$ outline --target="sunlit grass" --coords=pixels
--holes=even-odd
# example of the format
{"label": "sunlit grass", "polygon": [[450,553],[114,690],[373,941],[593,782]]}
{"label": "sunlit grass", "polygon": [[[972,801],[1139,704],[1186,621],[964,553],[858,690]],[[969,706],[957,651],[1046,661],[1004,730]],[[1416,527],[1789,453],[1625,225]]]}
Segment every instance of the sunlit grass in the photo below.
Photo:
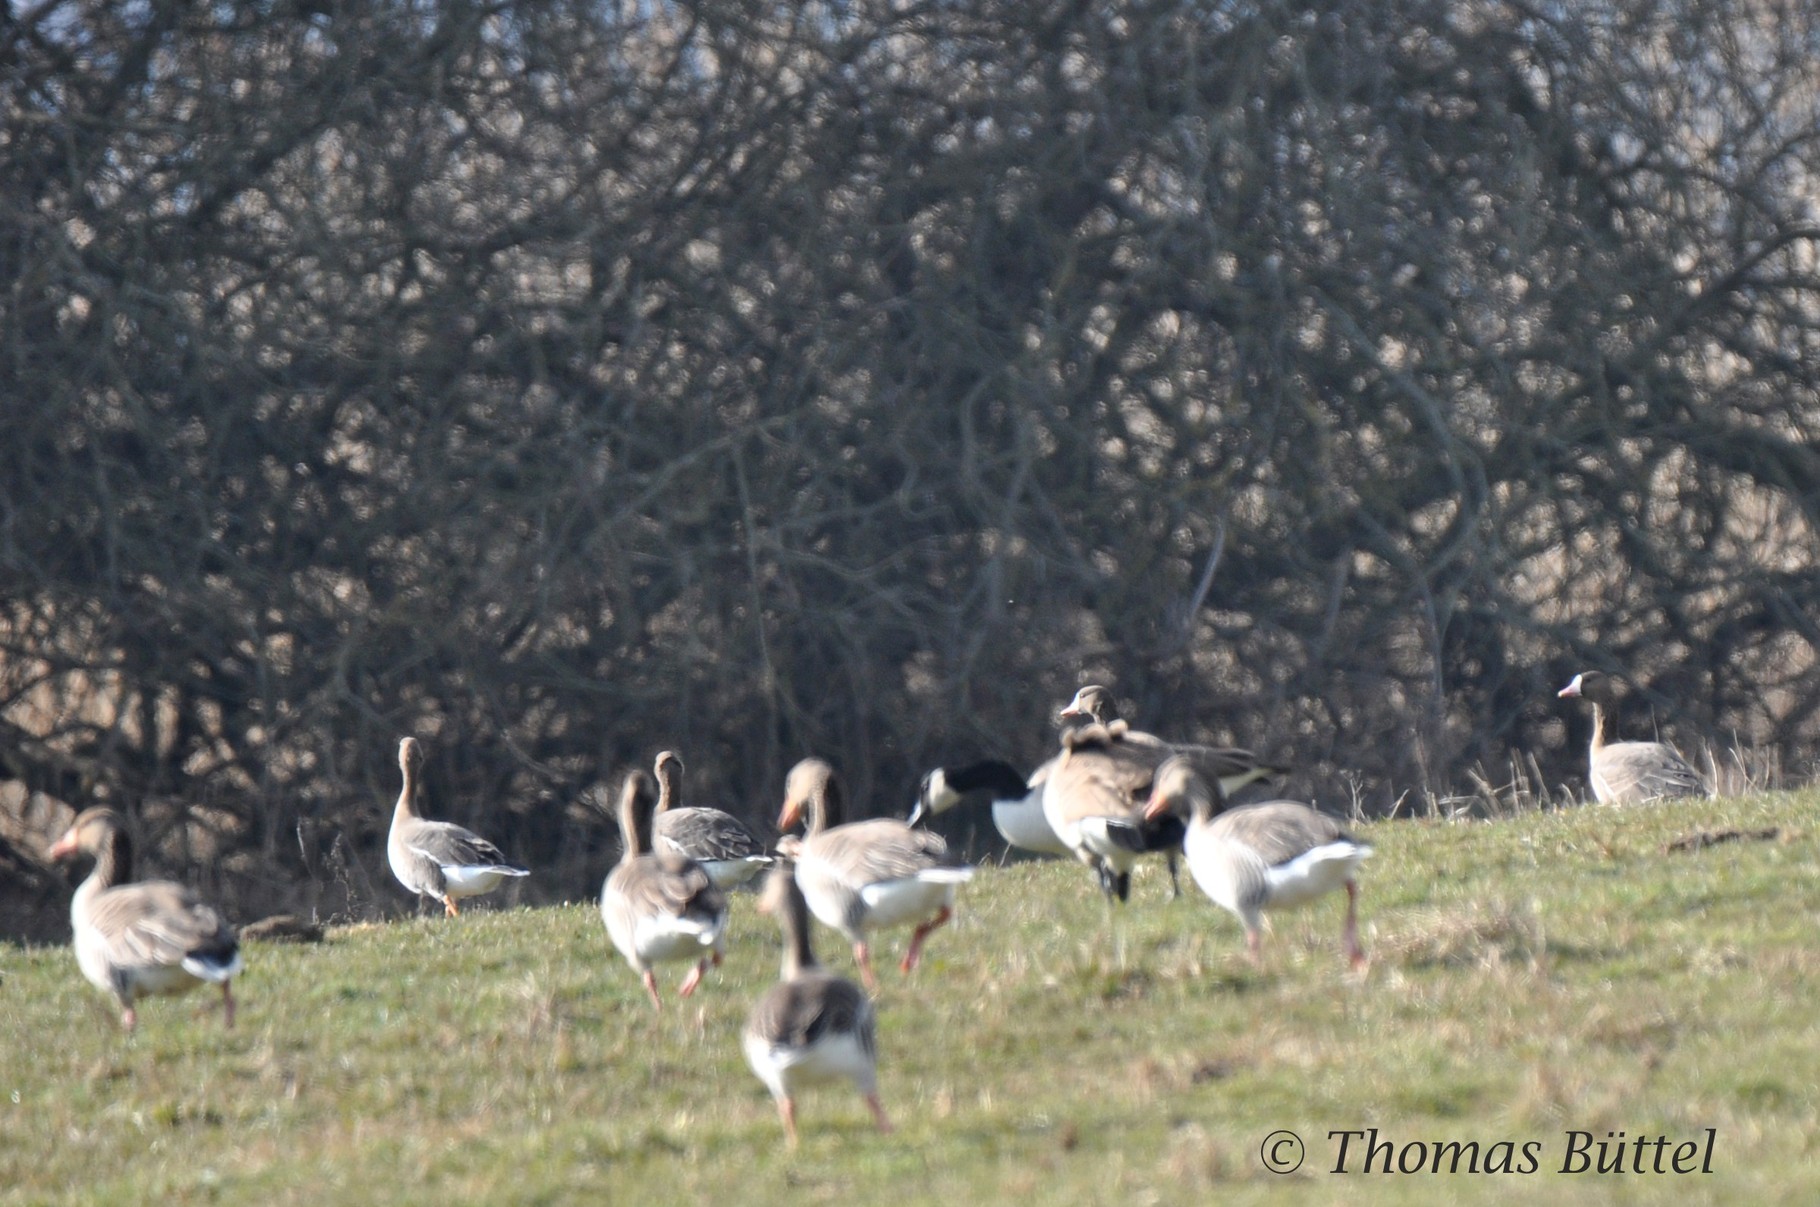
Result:
{"label": "sunlit grass", "polygon": [[[120,1034],[112,1006],[80,978],[69,950],[0,947],[0,1203],[215,1201],[227,1203],[678,1202],[973,1202],[1006,1195],[1046,1202],[1251,1202],[1295,1192],[1318,1202],[1820,1201],[1820,875],[1811,792],[1627,810],[1571,808],[1486,821],[1414,820],[1362,827],[1378,850],[1365,869],[1362,915],[1372,968],[1360,979],[1339,956],[1340,901],[1276,917],[1260,970],[1245,961],[1239,926],[1190,887],[1172,904],[1160,869],[1144,874],[1118,920],[1124,964],[1084,871],[1059,861],[982,868],[911,980],[894,972],[905,935],[881,938],[881,1092],[899,1131],[879,1137],[856,1094],[830,1088],[802,1101],[803,1147],[788,1153],[770,1100],[744,1065],[736,1037],[751,1002],[776,973],[776,934],[739,895],[728,959],[690,1002],[673,997],[681,968],[663,971],[670,1009],[656,1016],[588,905],[339,929],[321,946],[248,945],[240,1027],[227,1033],[205,995],[144,1003],[137,1036]],[[1533,1175],[1333,1174],[1330,1130],[1375,1128],[1394,1141],[1541,1141],[1541,1171]],[[1566,1129],[1693,1138],[1717,1129],[1712,1175],[1559,1175]],[[1288,1178],[1264,1170],[1258,1145],[1278,1127],[1303,1136],[1308,1160]],[[851,956],[832,932],[816,931],[825,962],[850,972]],[[1742,836],[1690,851],[1670,845],[1689,834],[1734,830]]]}

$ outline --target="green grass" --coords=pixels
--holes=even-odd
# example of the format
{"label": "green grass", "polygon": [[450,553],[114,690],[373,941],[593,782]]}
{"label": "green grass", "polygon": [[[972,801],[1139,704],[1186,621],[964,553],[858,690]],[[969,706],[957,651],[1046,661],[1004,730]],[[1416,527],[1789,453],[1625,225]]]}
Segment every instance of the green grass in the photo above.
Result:
{"label": "green grass", "polygon": [[[1338,955],[1339,898],[1277,917],[1260,971],[1244,960],[1238,924],[1190,887],[1172,904],[1160,868],[1141,875],[1119,924],[1127,962],[1119,968],[1100,899],[1079,867],[1054,861],[982,868],[911,980],[894,971],[906,934],[879,940],[881,1092],[899,1130],[878,1136],[856,1094],[830,1087],[802,1100],[803,1146],[788,1152],[770,1100],[742,1062],[737,1035],[751,1001],[776,976],[776,932],[738,895],[727,961],[686,1004],[673,998],[681,968],[662,970],[671,1008],[656,1016],[589,905],[345,928],[317,947],[248,945],[239,1028],[226,1033],[205,995],[144,1002],[137,1036],[120,1033],[112,1006],[80,978],[69,950],[0,947],[0,1204],[83,1202],[363,1203],[948,1202],[1011,1196],[1049,1203],[1372,1202],[1820,1202],[1820,855],[1811,823],[1820,795],[1806,792],[1624,811],[1590,808],[1485,822],[1407,821],[1364,827],[1378,851],[1365,870],[1362,915],[1372,968],[1351,976]],[[1393,1141],[1540,1141],[1540,1171],[1532,1175],[1334,1174],[1331,1130],[1374,1128]],[[1716,1128],[1712,1175],[1561,1175],[1566,1130],[1697,1137]],[[1287,1178],[1263,1169],[1259,1143],[1279,1127],[1302,1134],[1308,1160]],[[1664,844],[1700,829],[1776,827],[1780,836],[1671,853]],[[816,931],[825,962],[850,973],[851,955],[831,931]]]}

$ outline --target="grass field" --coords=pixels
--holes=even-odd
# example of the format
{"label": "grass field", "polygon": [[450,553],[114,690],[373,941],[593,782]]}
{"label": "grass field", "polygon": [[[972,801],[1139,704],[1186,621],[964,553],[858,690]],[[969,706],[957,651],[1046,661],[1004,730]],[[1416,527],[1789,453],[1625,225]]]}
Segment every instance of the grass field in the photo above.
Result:
{"label": "grass field", "polygon": [[[1811,792],[1617,811],[1590,807],[1486,822],[1404,821],[1359,827],[1378,847],[1365,869],[1362,919],[1372,967],[1360,978],[1338,956],[1340,899],[1277,917],[1260,970],[1245,961],[1240,927],[1190,886],[1171,904],[1160,868],[1143,873],[1118,924],[1126,961],[1120,968],[1101,902],[1080,867],[1055,861],[982,868],[912,979],[895,972],[904,933],[879,941],[881,1093],[898,1131],[877,1135],[857,1094],[829,1088],[802,1100],[803,1145],[787,1151],[771,1101],[744,1065],[737,1034],[753,998],[776,977],[776,931],[738,895],[727,960],[691,1002],[673,998],[680,967],[662,970],[670,1008],[655,1015],[589,904],[340,928],[321,946],[247,945],[239,1027],[225,1033],[211,995],[145,1002],[136,1036],[119,1032],[113,1007],[80,978],[68,948],[0,950],[0,1204],[88,1202],[356,1203],[977,1202],[1005,1195],[1044,1203],[1381,1202],[1820,1202],[1820,854]],[[1373,1129],[1414,1167],[1413,1143],[1478,1142],[1484,1163],[1497,1142],[1535,1143],[1536,1173],[1365,1173],[1357,1146],[1339,1174],[1337,1131]],[[1711,1132],[1711,1173],[1562,1174],[1570,1132],[1670,1138],[1643,1151],[1644,1166]],[[1278,1128],[1300,1134],[1305,1162],[1293,1175],[1269,1173],[1259,1149]],[[1670,844],[1701,831],[1778,831],[1685,851]],[[852,957],[834,933],[816,930],[823,961],[850,974]]]}

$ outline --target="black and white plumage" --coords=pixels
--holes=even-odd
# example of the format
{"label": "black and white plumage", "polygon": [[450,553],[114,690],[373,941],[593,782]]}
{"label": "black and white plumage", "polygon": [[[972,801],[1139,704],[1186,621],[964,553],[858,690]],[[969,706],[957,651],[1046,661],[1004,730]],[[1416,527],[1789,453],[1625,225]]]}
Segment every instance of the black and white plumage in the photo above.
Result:
{"label": "black and white plumage", "polygon": [[845,795],[832,766],[819,758],[800,761],[787,776],[784,805],[777,824],[785,832],[807,817],[805,836],[788,843],[797,860],[797,881],[814,916],[848,937],[868,989],[878,988],[869,957],[867,936],[871,930],[914,923],[913,937],[899,968],[906,973],[915,968],[926,936],[951,918],[955,888],[972,877],[974,869],[950,853],[943,837],[887,817],[843,824]]}
{"label": "black and white plumage", "polygon": [[741,821],[721,809],[681,805],[684,766],[681,757],[668,749],[658,754],[653,767],[659,793],[653,830],[654,849],[682,855],[700,864],[717,887],[726,890],[746,883],[774,861],[764,846]]}
{"label": "black and white plumage", "polygon": [[492,891],[505,880],[529,875],[528,870],[510,863],[496,845],[458,824],[424,819],[418,812],[417,802],[424,754],[416,739],[408,736],[400,740],[399,751],[402,785],[388,836],[387,851],[389,865],[398,881],[411,893],[441,901],[448,916],[459,915],[458,900]]}
{"label": "black and white plumage", "polygon": [[123,818],[111,809],[99,807],[83,811],[48,853],[55,861],[90,855],[96,863],[73,897],[71,912],[75,951],[81,972],[97,987],[114,995],[122,1009],[122,1025],[130,1031],[137,1025],[136,1002],[139,996],[184,993],[203,983],[220,984],[226,1025],[232,1027],[236,1010],[230,981],[243,967],[237,936],[223,917],[184,886],[168,881],[131,882],[131,845]]}
{"label": "black and white plumage", "polygon": [[1652,741],[1608,741],[1606,735],[1607,710],[1615,703],[1610,677],[1594,671],[1579,672],[1557,695],[1562,698],[1586,698],[1593,706],[1593,720],[1589,751],[1588,780],[1596,799],[1603,804],[1629,804],[1708,795],[1707,783],[1679,752],[1665,743]]}
{"label": "black and white plumage", "polygon": [[991,801],[993,822],[1000,835],[1013,847],[1043,854],[1064,855],[1071,853],[1049,826],[1042,809],[1042,783],[1050,769],[1046,763],[1029,782],[1013,766],[1001,760],[989,759],[963,765],[939,767],[927,773],[921,783],[917,802],[908,820],[914,826],[923,816],[939,814],[959,805],[970,796],[982,795]]}
{"label": "black and white plumage", "polygon": [[610,939],[640,976],[655,1009],[663,1008],[652,965],[659,962],[693,960],[695,964],[678,991],[686,998],[698,987],[710,962],[720,964],[727,917],[727,900],[698,863],[672,852],[651,852],[650,833],[655,796],[648,775],[636,770],[627,775],[618,808],[624,848],[620,861],[604,880],[599,909]]}
{"label": "black and white plumage", "polygon": [[784,939],[781,978],[757,1000],[741,1035],[747,1062],[774,1098],[791,1146],[798,1142],[795,1099],[800,1089],[829,1082],[850,1081],[866,1100],[881,1133],[892,1130],[876,1090],[876,1014],[871,1000],[859,986],[820,967],[810,944],[808,908],[796,880],[793,865],[786,861],[771,869],[759,908],[776,916]]}
{"label": "black and white plumage", "polygon": [[1191,760],[1173,757],[1159,767],[1144,815],[1154,818],[1172,814],[1187,817],[1186,858],[1195,881],[1211,899],[1240,918],[1246,932],[1248,950],[1254,962],[1260,958],[1263,911],[1298,906],[1333,891],[1344,890],[1348,899],[1342,939],[1345,954],[1355,969],[1366,964],[1357,936],[1357,870],[1373,849],[1346,832],[1336,820],[1301,802],[1278,800],[1226,809],[1219,789],[1200,774]]}

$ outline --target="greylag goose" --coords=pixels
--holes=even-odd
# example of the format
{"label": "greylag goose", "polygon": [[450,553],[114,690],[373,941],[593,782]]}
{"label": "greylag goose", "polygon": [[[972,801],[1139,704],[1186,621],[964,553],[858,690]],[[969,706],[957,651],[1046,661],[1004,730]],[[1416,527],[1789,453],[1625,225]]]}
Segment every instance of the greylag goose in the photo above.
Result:
{"label": "greylag goose", "polygon": [[1589,749],[1589,783],[1598,802],[1609,804],[1641,803],[1661,799],[1707,795],[1707,787],[1698,772],[1673,748],[1664,743],[1651,741],[1606,741],[1606,710],[1615,701],[1609,677],[1598,671],[1579,672],[1557,695],[1562,698],[1586,698],[1593,706],[1592,732]]}
{"label": "greylag goose", "polygon": [[1051,828],[1072,853],[1094,873],[1109,903],[1128,899],[1130,873],[1141,855],[1156,851],[1170,852],[1180,847],[1185,827],[1171,816],[1150,824],[1142,817],[1142,808],[1159,764],[1169,756],[1166,747],[1127,740],[1128,728],[1122,720],[1105,724],[1090,724],[1063,735],[1063,749],[1043,787],[1043,808]]}
{"label": "greylag goose", "polygon": [[226,1027],[233,1026],[235,1007],[230,981],[243,967],[236,933],[217,911],[180,884],[168,881],[131,882],[132,849],[123,818],[111,809],[97,806],[83,811],[47,854],[58,862],[86,855],[96,860],[93,869],[74,894],[71,910],[75,952],[82,972],[97,987],[114,995],[122,1008],[121,1023],[130,1032],[136,1025],[136,1000],[141,995],[182,994],[205,982],[221,986]]}
{"label": "greylag goose", "polygon": [[773,861],[765,848],[743,823],[723,810],[706,807],[680,807],[683,761],[674,751],[660,751],[653,765],[659,793],[653,832],[654,849],[682,855],[700,864],[718,889],[726,890],[744,884]]}
{"label": "greylag goose", "polygon": [[700,983],[710,962],[719,965],[727,914],[726,898],[697,862],[671,852],[650,852],[649,845],[654,795],[649,777],[636,769],[629,773],[621,791],[619,818],[625,848],[619,862],[605,880],[599,908],[610,939],[639,975],[655,1008],[663,1009],[652,964],[676,960],[695,960],[694,967],[679,987],[680,996],[689,997]]}
{"label": "greylag goose", "polygon": [[448,916],[459,915],[458,900],[492,892],[504,879],[528,876],[529,871],[511,864],[494,844],[455,823],[423,819],[418,812],[417,800],[424,754],[416,739],[408,736],[400,741],[398,752],[403,784],[394,812],[387,843],[388,862],[396,878],[409,892],[441,901]]}
{"label": "greylag goose", "polygon": [[799,762],[788,775],[778,830],[787,832],[807,816],[805,836],[788,844],[797,861],[796,877],[808,905],[818,919],[847,936],[867,987],[876,990],[878,985],[870,963],[867,936],[871,930],[914,922],[916,928],[899,968],[907,973],[915,967],[928,934],[951,918],[955,887],[972,877],[974,869],[949,853],[944,838],[887,817],[844,824],[843,788],[829,763],[810,757]]}
{"label": "greylag goose", "polygon": [[808,909],[790,863],[786,861],[771,869],[758,909],[776,916],[784,939],[781,979],[761,996],[751,1013],[743,1033],[743,1045],[748,1063],[773,1096],[791,1147],[798,1143],[794,1097],[800,1088],[840,1080],[850,1080],[865,1098],[881,1133],[892,1130],[876,1090],[876,1017],[872,1001],[857,985],[820,967],[810,944]]}
{"label": "greylag goose", "polygon": [[1159,767],[1144,816],[1154,818],[1171,813],[1188,815],[1185,852],[1193,879],[1213,901],[1237,916],[1245,927],[1248,952],[1255,963],[1261,958],[1261,916],[1264,910],[1297,906],[1342,887],[1348,896],[1343,934],[1344,951],[1352,967],[1359,968],[1366,962],[1357,937],[1357,869],[1373,848],[1349,835],[1334,819],[1298,801],[1271,801],[1225,809],[1217,787],[1204,778],[1190,759],[1172,757]]}

